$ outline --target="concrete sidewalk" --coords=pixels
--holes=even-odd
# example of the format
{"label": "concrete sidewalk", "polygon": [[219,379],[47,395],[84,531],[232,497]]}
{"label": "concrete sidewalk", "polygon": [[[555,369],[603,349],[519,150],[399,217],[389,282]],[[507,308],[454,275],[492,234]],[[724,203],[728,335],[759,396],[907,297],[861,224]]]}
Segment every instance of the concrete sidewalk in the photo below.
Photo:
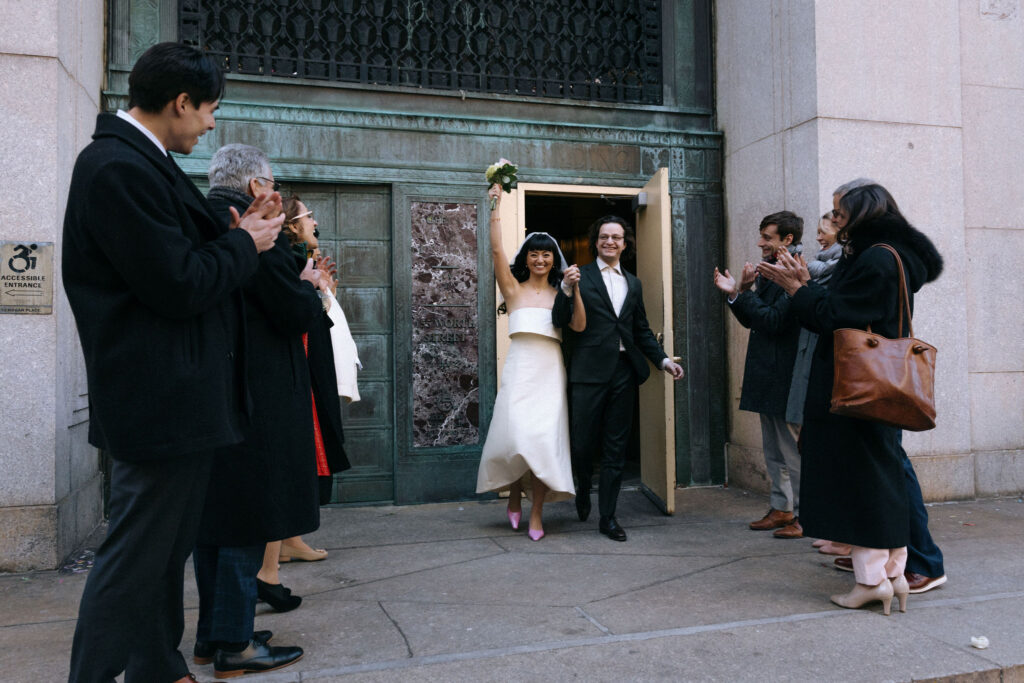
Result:
{"label": "concrete sidewalk", "polygon": [[[862,611],[833,607],[827,596],[852,588],[853,576],[830,568],[832,558],[814,553],[809,540],[782,540],[746,528],[767,509],[766,496],[733,489],[710,488],[678,490],[676,515],[665,518],[637,491],[622,492],[618,518],[630,535],[627,543],[612,542],[596,532],[596,521],[579,523],[572,502],[545,506],[545,539],[535,543],[507,527],[503,502],[437,504],[424,506],[324,509],[322,529],[306,540],[331,551],[327,561],[282,565],[283,581],[305,600],[297,611],[278,615],[259,605],[256,628],[274,630],[276,644],[299,644],[307,650],[303,660],[279,672],[243,677],[248,681],[504,681],[520,679],[619,681],[905,681],[944,678],[961,681],[1024,681],[1024,503],[1014,497],[930,506],[931,530],[945,553],[949,582],[941,588],[909,598],[907,612],[884,617],[878,603]],[[78,601],[86,575],[53,572],[0,576],[0,681],[54,683],[65,679]],[[191,662],[196,599],[191,573],[186,582],[187,628],[182,647]],[[212,666],[192,666],[200,681],[214,680]],[[983,634],[991,641],[988,650],[972,649],[970,639]]]}

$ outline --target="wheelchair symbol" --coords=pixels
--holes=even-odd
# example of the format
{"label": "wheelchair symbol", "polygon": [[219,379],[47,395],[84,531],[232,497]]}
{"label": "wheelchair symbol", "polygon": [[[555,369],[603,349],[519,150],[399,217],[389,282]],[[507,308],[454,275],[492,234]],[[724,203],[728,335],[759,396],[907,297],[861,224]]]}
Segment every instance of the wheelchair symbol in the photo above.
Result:
{"label": "wheelchair symbol", "polygon": [[[30,245],[19,245],[14,248],[14,255],[8,260],[8,266],[12,272],[19,273],[23,273],[29,270],[35,270],[37,263],[37,257],[30,255],[38,248],[35,243]],[[23,267],[18,268],[17,263],[23,264]]]}

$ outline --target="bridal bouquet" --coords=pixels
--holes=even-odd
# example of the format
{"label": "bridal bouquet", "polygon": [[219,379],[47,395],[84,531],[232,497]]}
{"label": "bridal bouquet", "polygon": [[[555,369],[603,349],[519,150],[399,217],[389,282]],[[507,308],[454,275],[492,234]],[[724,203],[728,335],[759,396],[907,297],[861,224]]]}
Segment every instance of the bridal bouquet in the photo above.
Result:
{"label": "bridal bouquet", "polygon": [[[499,184],[504,192],[511,192],[512,186],[518,182],[517,174],[519,169],[507,159],[502,158],[487,168],[485,175],[489,187],[494,184]],[[496,200],[492,198],[490,207],[493,212],[496,204]]]}

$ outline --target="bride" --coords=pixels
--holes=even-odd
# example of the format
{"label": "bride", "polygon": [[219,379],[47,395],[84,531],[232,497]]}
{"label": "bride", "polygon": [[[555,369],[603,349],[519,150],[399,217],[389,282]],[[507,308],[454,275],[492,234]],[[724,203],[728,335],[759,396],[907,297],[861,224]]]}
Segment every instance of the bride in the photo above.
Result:
{"label": "bride", "polygon": [[[574,494],[570,457],[566,378],[560,345],[561,331],[552,325],[551,312],[558,286],[572,288],[575,299],[574,312],[568,327],[580,333],[585,327],[585,312],[577,286],[580,276],[578,266],[568,266],[556,242],[547,232],[530,233],[521,245],[510,265],[501,245],[499,209],[491,211],[490,241],[496,281],[509,313],[510,344],[478,473],[477,493],[509,490],[507,516],[513,529],[518,529],[522,514],[522,495],[525,491],[532,501],[528,535],[534,542],[543,538],[542,515],[544,502],[571,498]],[[500,205],[502,188],[494,184],[487,194]]]}

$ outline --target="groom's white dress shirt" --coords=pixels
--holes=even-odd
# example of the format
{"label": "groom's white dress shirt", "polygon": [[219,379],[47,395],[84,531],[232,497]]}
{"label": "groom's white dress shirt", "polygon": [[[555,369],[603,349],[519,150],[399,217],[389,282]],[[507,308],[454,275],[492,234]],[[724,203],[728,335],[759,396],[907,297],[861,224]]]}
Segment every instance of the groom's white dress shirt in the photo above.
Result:
{"label": "groom's white dress shirt", "polygon": [[[616,316],[619,316],[628,290],[628,284],[621,270],[621,264],[617,264],[612,266],[599,257],[596,260],[603,279]],[[625,351],[625,348],[620,338],[619,349],[620,352]]]}

